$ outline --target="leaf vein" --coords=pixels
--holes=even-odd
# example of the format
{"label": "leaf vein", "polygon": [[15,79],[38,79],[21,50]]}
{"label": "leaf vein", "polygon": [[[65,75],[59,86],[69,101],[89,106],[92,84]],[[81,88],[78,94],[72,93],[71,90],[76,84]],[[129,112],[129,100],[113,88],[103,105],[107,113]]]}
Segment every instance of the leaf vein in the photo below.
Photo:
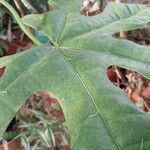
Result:
{"label": "leaf vein", "polygon": [[62,49],[58,49],[61,54],[66,62],[67,62],[76,74],[79,79],[81,82],[83,86],[87,92],[96,108],[98,112],[98,113],[101,117],[105,125],[108,130],[110,135],[112,138],[118,149],[119,150],[121,150],[120,146],[119,146],[114,137],[111,131],[111,129],[110,129],[106,120],[104,117],[104,116],[100,110],[97,106],[94,100],[94,98],[91,93],[89,89],[84,82],[84,81],[81,76],[80,76],[78,72],[71,62],[68,60],[67,59],[65,55],[61,50]]}
{"label": "leaf vein", "polygon": [[28,71],[36,64],[38,63],[36,62],[38,62],[50,51],[48,50],[42,55],[40,56],[42,57],[40,57],[35,61],[23,72],[16,78],[15,77],[15,81],[14,79],[7,87],[5,87],[4,91],[6,91],[12,87],[17,81],[19,78],[20,78]]}
{"label": "leaf vein", "polygon": [[[60,41],[61,46],[62,45],[68,42],[69,41],[82,37],[83,37],[90,34],[95,33],[97,33],[99,31],[104,30],[102,29],[108,27],[106,26],[111,26],[116,24],[124,20],[130,19],[135,17],[140,13],[142,12],[138,12],[138,13],[131,16],[127,18],[125,18],[115,21],[109,23],[102,26],[98,26],[97,28],[90,30],[84,33],[82,33],[70,38],[63,41]],[[108,32],[103,32],[103,34],[106,34]],[[146,10],[141,10],[144,11]],[[111,34],[113,34],[112,32]],[[109,33],[108,35],[110,35]]]}

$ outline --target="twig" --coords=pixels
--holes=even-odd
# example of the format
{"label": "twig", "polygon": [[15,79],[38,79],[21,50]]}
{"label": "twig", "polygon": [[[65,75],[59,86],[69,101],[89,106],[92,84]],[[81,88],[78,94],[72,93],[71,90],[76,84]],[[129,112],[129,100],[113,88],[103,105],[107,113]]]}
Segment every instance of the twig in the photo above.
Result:
{"label": "twig", "polygon": [[146,108],[148,111],[149,113],[150,111],[150,109],[146,102],[143,100],[143,103]]}
{"label": "twig", "polygon": [[25,14],[18,1],[19,0],[13,0],[16,6],[16,7],[18,10],[21,16],[21,17],[25,16]]}
{"label": "twig", "polygon": [[115,65],[114,68],[115,66],[115,71],[117,75],[121,80],[123,83],[123,84],[127,84],[126,78],[125,77],[120,68],[121,67],[119,67]]}
{"label": "twig", "polygon": [[11,29],[11,17],[9,15],[8,24],[7,35],[7,39],[10,43],[11,41],[12,36]]}
{"label": "twig", "polygon": [[39,13],[37,11],[31,4],[28,0],[21,0],[21,1],[27,9],[33,13]]}
{"label": "twig", "polygon": [[103,0],[100,0],[100,11],[102,11],[103,7]]}

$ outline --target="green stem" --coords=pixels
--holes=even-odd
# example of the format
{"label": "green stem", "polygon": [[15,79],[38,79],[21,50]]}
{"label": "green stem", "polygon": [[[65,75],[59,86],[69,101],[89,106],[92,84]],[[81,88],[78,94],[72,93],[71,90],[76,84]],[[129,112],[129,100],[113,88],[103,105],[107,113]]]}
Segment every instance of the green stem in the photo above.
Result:
{"label": "green stem", "polygon": [[28,31],[26,27],[23,23],[20,17],[16,11],[9,3],[4,0],[0,0],[0,4],[1,2],[12,14],[19,25],[20,27],[27,36],[36,44],[40,46],[43,44],[38,40],[38,39],[34,37],[32,33]]}

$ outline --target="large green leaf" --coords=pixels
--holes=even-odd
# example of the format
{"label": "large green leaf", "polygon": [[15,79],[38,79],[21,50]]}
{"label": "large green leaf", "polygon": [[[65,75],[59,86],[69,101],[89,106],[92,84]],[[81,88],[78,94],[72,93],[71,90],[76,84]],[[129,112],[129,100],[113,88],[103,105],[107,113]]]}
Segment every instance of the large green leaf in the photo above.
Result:
{"label": "large green leaf", "polygon": [[121,39],[117,39],[112,36],[115,33],[123,30],[127,31],[133,29],[146,27],[150,19],[150,9],[140,5],[120,4],[110,3],[106,8],[104,12],[99,15],[92,17],[87,17],[80,15],[79,11],[81,4],[81,0],[64,0],[53,0],[53,5],[56,9],[51,12],[39,15],[29,15],[22,19],[26,25],[28,25],[45,33],[51,39],[51,44],[40,47],[35,47],[27,51],[8,57],[0,58],[0,66],[6,66],[6,71],[4,75],[0,80],[0,136],[3,134],[7,126],[17,111],[29,96],[34,92],[40,90],[46,90],[52,92],[55,96],[59,98],[63,109],[71,136],[71,140],[72,148],[76,150],[115,150],[119,149],[123,150],[136,150],[142,148],[146,150],[150,149],[150,116],[137,108],[127,97],[122,90],[111,84],[107,77],[106,72],[108,67],[115,64],[125,68],[129,68],[141,73],[146,77],[150,77],[150,48],[145,46],[141,46],[129,41]]}

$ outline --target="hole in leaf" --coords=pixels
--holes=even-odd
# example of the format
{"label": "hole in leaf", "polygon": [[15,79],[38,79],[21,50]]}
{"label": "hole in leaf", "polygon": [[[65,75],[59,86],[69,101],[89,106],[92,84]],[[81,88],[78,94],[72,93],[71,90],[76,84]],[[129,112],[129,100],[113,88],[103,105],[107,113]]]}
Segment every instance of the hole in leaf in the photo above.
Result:
{"label": "hole in leaf", "polygon": [[114,35],[114,36],[118,38],[119,37],[129,40],[141,45],[145,45],[149,46],[150,44],[150,28],[145,28],[147,29],[138,29],[126,32],[121,32]]}
{"label": "hole in leaf", "polygon": [[[41,112],[50,114],[57,118],[58,120],[58,118],[62,120],[64,119],[64,115],[61,107],[59,103],[59,100],[52,95],[51,93],[43,91],[39,91],[32,95],[24,105],[21,110],[21,112],[24,116],[26,113],[27,117],[28,117],[32,119],[32,114],[31,116],[29,115],[30,113],[28,115],[28,109],[30,112],[30,109],[33,110]],[[58,111],[57,112],[59,113],[52,113],[54,112]],[[47,111],[49,112],[46,112]]]}
{"label": "hole in leaf", "polygon": [[17,122],[16,118],[13,118],[9,125],[8,126],[6,131],[11,131],[16,130],[16,126]]}
{"label": "hole in leaf", "polygon": [[0,77],[2,77],[4,75],[5,71],[5,67],[1,67],[3,68],[0,68]]}
{"label": "hole in leaf", "polygon": [[150,28],[148,29],[139,29],[131,31],[129,31],[126,33],[126,37],[127,39],[132,41],[141,45],[150,45]]}
{"label": "hole in leaf", "polygon": [[132,101],[133,102],[140,108],[146,112],[149,112],[150,110],[150,80],[144,77],[140,74],[134,71],[126,69],[116,66],[110,66],[107,70],[107,75],[110,81],[116,86],[124,90],[127,95]]}
{"label": "hole in leaf", "polygon": [[[107,70],[107,75],[110,81],[116,86],[122,88],[120,89],[124,88],[125,83],[123,83],[123,79],[122,81],[119,76],[116,68],[118,67],[114,66],[110,66]],[[125,72],[125,69],[121,68],[118,69],[121,69],[121,72]]]}
{"label": "hole in leaf", "polygon": [[93,0],[84,0],[80,9],[80,13],[83,15],[88,16],[93,16],[100,13],[102,11],[101,8],[103,8],[99,5],[102,5],[98,3],[100,2]]}
{"label": "hole in leaf", "polygon": [[32,148],[36,145],[42,149],[52,148],[53,149],[66,149],[70,150],[70,138],[67,126],[66,127],[64,115],[58,99],[54,97],[51,93],[44,91],[40,91],[35,93],[30,97],[27,100],[20,109],[17,114],[15,118],[15,120],[13,120],[9,126],[16,126],[15,131],[11,130],[12,134],[13,133],[17,131],[20,137],[22,145],[21,146],[25,149],[27,145],[24,142],[24,141],[28,141],[28,145],[29,143]]}
{"label": "hole in leaf", "polygon": [[19,122],[17,121],[19,120],[16,120],[15,116],[11,121],[7,128],[5,133],[0,140],[0,149],[4,150],[5,149],[12,149],[16,150],[20,149],[20,142],[18,138],[14,138],[18,135],[17,126]]}

